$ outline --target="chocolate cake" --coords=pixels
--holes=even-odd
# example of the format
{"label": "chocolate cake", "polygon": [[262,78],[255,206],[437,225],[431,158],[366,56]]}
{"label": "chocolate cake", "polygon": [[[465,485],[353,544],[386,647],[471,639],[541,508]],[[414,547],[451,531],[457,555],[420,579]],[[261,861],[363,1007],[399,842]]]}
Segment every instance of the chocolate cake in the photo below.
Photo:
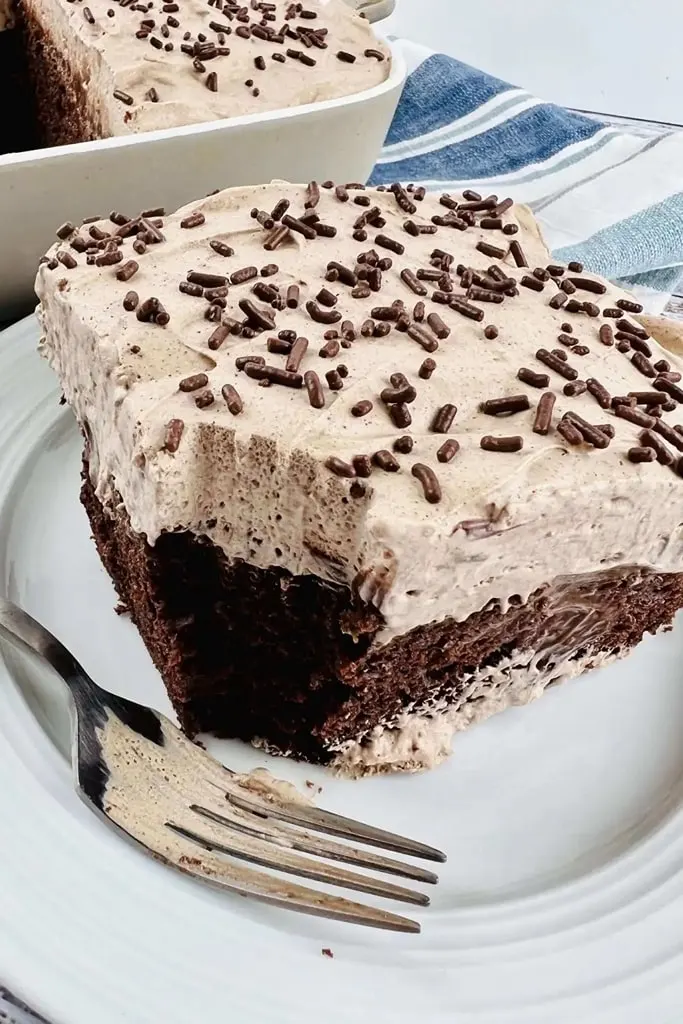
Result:
{"label": "chocolate cake", "polygon": [[220,192],[167,216],[162,209],[61,228],[37,275],[43,347],[85,437],[82,497],[101,557],[149,649],[185,730],[230,735],[352,774],[433,766],[449,753],[453,733],[508,706],[528,702],[551,685],[627,654],[646,634],[668,627],[683,600],[682,360],[650,337],[638,319],[642,308],[626,293],[576,264],[554,264],[528,209],[490,195],[425,195],[423,188],[275,184]]}
{"label": "chocolate cake", "polygon": [[390,73],[390,50],[376,39],[368,22],[341,0],[300,2],[255,0],[245,4],[222,0],[145,0],[141,3],[123,0],[0,0],[0,58],[12,50],[12,63],[0,62],[0,82],[26,106],[15,121],[23,130],[20,136],[2,140],[3,149],[27,148],[35,141],[30,129],[37,128],[45,145],[66,144],[257,113],[351,95],[383,82]]}

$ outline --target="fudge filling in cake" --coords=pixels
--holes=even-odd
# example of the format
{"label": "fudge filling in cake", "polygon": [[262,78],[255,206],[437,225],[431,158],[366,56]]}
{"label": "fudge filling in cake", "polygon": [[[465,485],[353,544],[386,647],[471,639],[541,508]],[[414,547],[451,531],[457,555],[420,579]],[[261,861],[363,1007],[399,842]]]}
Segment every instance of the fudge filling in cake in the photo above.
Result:
{"label": "fudge filling in cake", "polygon": [[550,685],[626,654],[647,633],[669,626],[683,599],[681,359],[652,338],[637,319],[642,307],[624,292],[578,265],[553,263],[530,211],[496,195],[426,195],[421,187],[275,183],[220,192],[167,216],[161,208],[62,228],[37,277],[44,350],[85,435],[83,499],[100,554],[147,645],[185,729],[234,736],[354,774],[431,766],[447,755],[454,732],[507,706],[530,701]]}
{"label": "fudge filling in cake", "polygon": [[297,106],[355,94],[381,84],[390,74],[391,57],[387,45],[377,40],[368,22],[342,0],[299,2],[254,0],[245,4],[221,0],[146,0],[142,3],[118,0],[16,0],[16,7],[2,0],[0,24],[11,28],[16,14],[18,27],[6,35],[3,45],[22,48],[28,67],[25,82],[13,95],[27,97],[29,80],[44,143],[54,145],[172,127]]}

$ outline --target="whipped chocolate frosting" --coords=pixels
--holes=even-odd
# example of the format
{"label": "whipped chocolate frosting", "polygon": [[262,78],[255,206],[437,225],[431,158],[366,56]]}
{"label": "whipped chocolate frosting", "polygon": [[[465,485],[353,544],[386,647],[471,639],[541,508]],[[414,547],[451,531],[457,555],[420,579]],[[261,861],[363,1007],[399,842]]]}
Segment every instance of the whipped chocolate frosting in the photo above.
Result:
{"label": "whipped chocolate frosting", "polygon": [[270,2],[233,3],[228,0],[87,0],[25,0],[27,17],[35,19],[85,84],[83,99],[91,108],[91,120],[100,127],[100,136],[121,135],[274,110],[351,95],[379,84],[389,76],[390,50],[376,39],[369,24],[341,0],[312,0],[302,3],[274,0]]}
{"label": "whipped chocolate frosting", "polygon": [[37,277],[45,351],[86,434],[93,484],[105,504],[120,492],[134,528],[153,544],[163,531],[184,529],[208,536],[230,557],[348,584],[381,609],[386,624],[376,643],[449,615],[460,621],[493,601],[505,609],[553,578],[627,565],[683,570],[680,384],[683,362],[649,337],[636,318],[640,308],[626,293],[578,266],[555,266],[529,210],[494,197],[425,195],[420,188],[274,184],[226,190],[166,216],[159,210],[131,220],[123,214],[77,228],[64,224]]}

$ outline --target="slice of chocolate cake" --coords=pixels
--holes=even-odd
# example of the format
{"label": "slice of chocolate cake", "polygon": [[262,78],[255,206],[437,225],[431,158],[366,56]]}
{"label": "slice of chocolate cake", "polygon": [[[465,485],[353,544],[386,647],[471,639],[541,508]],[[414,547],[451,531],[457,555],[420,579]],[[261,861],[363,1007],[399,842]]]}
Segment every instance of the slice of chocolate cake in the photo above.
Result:
{"label": "slice of chocolate cake", "polygon": [[[42,138],[47,145],[65,144],[260,113],[353,95],[380,84],[390,75],[391,50],[376,38],[370,24],[341,0],[294,2],[287,0],[255,1],[249,4],[192,0],[151,5],[121,0],[0,0],[0,31],[5,19],[17,20],[12,46],[21,41]],[[5,63],[0,64],[1,81],[5,82]]]}
{"label": "slice of chocolate cake", "polygon": [[101,556],[156,662],[184,728],[234,736],[354,774],[431,766],[447,755],[453,733],[494,712],[539,696],[547,686],[624,655],[646,634],[668,626],[683,601],[682,361],[651,338],[636,318],[641,308],[627,294],[576,265],[554,266],[528,209],[474,193],[437,198],[399,185],[378,189],[276,183],[221,192],[167,216],[160,210],[63,228],[38,273],[43,349],[86,436],[82,496]]}

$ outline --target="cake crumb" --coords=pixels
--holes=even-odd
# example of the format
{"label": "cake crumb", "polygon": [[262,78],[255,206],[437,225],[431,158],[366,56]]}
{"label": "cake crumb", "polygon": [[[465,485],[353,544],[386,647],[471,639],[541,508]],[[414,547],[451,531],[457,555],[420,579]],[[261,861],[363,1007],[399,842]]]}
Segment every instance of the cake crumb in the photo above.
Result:
{"label": "cake crumb", "polygon": [[334,958],[334,955],[331,949],[326,947],[327,948],[322,948],[321,952],[324,957],[330,958]]}
{"label": "cake crumb", "polygon": [[127,604],[123,601],[119,601],[115,607],[115,611],[117,615],[122,616],[129,614],[129,609]]}
{"label": "cake crumb", "polygon": [[200,739],[196,738],[194,738],[192,742],[198,747],[204,750],[206,750],[206,746],[205,745]]}
{"label": "cake crumb", "polygon": [[178,860],[178,863],[182,865],[197,866],[201,866],[202,862],[200,859],[192,857],[185,855],[181,855]]}
{"label": "cake crumb", "polygon": [[315,791],[315,795],[319,795],[322,791],[322,786],[316,784],[310,780],[306,779],[305,784],[308,789]]}

